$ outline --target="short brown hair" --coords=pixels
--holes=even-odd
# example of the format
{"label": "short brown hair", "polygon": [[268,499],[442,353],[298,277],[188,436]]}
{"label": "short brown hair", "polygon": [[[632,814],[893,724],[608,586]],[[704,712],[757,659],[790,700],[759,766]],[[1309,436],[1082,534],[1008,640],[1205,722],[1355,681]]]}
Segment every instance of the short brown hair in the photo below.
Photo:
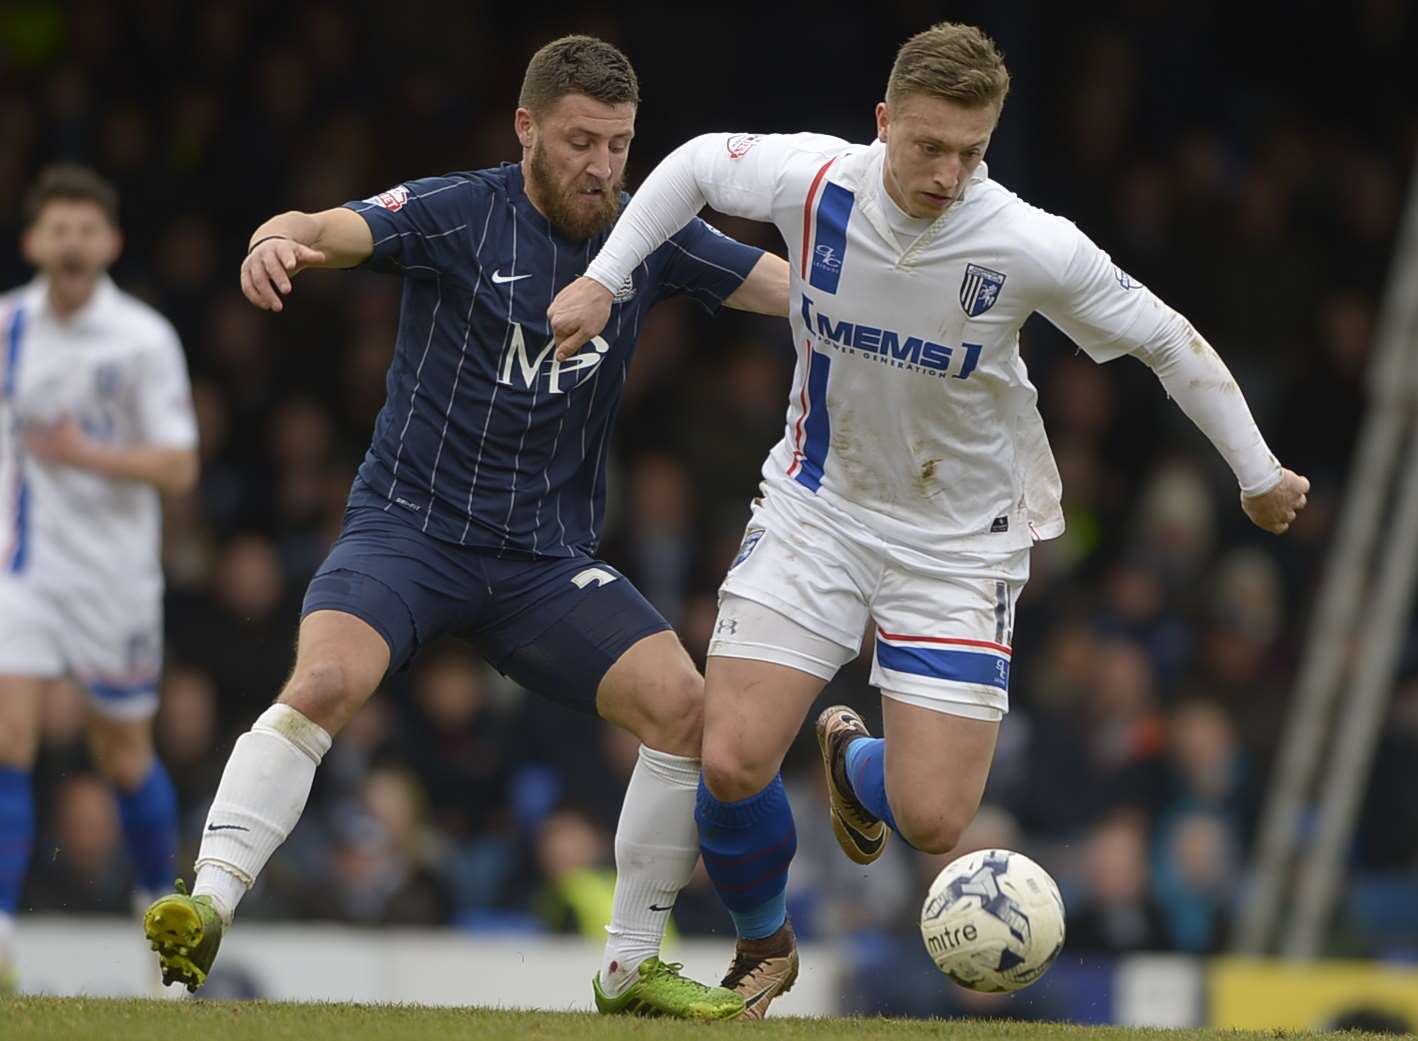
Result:
{"label": "short brown hair", "polygon": [[612,105],[626,103],[638,105],[640,99],[637,77],[628,59],[618,48],[597,38],[585,35],[569,35],[550,42],[536,51],[528,65],[517,104],[535,114],[544,112],[564,96],[578,94]]}
{"label": "short brown hair", "polygon": [[85,201],[94,203],[100,207],[111,224],[118,225],[118,193],[113,185],[90,168],[74,163],[60,162],[43,167],[25,196],[22,213],[27,227],[35,222],[46,204],[53,200]]}
{"label": "short brown hair", "polygon": [[886,101],[893,106],[907,95],[917,93],[945,99],[973,109],[991,104],[1002,107],[1011,79],[993,39],[976,27],[959,23],[941,22],[907,40],[899,50],[888,81]]}

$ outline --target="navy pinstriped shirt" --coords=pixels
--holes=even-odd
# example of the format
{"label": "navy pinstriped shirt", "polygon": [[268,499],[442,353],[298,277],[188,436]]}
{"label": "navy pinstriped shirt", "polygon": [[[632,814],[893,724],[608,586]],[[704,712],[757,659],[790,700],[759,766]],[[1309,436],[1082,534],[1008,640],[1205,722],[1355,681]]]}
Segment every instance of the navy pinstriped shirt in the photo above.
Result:
{"label": "navy pinstriped shirt", "polygon": [[345,204],[368,221],[376,244],[368,265],[405,276],[395,354],[387,376],[386,401],[351,494],[351,505],[373,506],[407,518],[410,524],[441,540],[513,554],[562,557],[594,552],[604,515],[606,462],[610,432],[643,316],[656,301],[684,291],[712,312],[739,287],[762,253],[728,238],[696,219],[641,264],[617,294],[606,330],[576,356],[557,364],[545,311],[558,291],[581,275],[607,235],[577,242],[560,237],[524,194],[521,166],[507,163],[499,167],[407,182],[371,199]]}

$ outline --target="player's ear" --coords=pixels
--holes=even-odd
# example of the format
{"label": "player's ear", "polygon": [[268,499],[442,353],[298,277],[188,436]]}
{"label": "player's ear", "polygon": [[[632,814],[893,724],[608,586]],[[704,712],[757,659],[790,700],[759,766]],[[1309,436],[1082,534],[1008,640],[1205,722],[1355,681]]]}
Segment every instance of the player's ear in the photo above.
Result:
{"label": "player's ear", "polygon": [[116,225],[109,225],[110,241],[104,266],[108,267],[115,263],[122,251],[124,244],[124,237],[120,228]]}
{"label": "player's ear", "polygon": [[877,127],[878,140],[884,143],[887,141],[890,118],[890,113],[886,102],[878,102],[875,112]]}
{"label": "player's ear", "polygon": [[514,119],[514,128],[520,144],[523,149],[531,149],[535,143],[536,133],[535,122],[529,110],[523,107],[518,107],[515,112]]}
{"label": "player's ear", "polygon": [[27,263],[34,267],[39,267],[39,259],[36,254],[37,241],[35,233],[35,225],[32,223],[23,230],[20,243],[22,255]]}

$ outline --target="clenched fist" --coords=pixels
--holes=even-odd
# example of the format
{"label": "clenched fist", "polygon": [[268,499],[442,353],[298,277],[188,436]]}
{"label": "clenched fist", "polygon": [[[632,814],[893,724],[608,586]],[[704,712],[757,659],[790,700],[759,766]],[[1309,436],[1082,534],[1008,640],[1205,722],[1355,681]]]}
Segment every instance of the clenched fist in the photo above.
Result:
{"label": "clenched fist", "polygon": [[1284,468],[1281,481],[1273,488],[1259,495],[1241,497],[1242,508],[1251,521],[1259,527],[1274,534],[1281,534],[1288,530],[1300,510],[1306,506],[1310,483],[1308,479]]}
{"label": "clenched fist", "polygon": [[603,330],[609,319],[613,298],[611,292],[595,280],[582,276],[563,289],[554,299],[548,309],[548,318],[556,344],[555,358],[563,362]]}

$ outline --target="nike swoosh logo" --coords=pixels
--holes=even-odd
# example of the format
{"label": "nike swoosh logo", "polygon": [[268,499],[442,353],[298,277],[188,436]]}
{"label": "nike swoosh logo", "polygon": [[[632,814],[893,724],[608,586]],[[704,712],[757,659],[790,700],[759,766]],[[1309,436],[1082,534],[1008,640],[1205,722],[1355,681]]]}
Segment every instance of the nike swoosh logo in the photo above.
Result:
{"label": "nike swoosh logo", "polygon": [[234,830],[251,831],[247,827],[236,825],[224,825],[208,824],[206,831],[213,832],[223,830]]}
{"label": "nike swoosh logo", "polygon": [[504,276],[495,270],[491,277],[492,281],[496,284],[503,284],[512,282],[532,276],[530,273],[518,275],[510,275]]}
{"label": "nike swoosh logo", "polygon": [[671,911],[674,905],[660,906],[652,904],[648,906],[650,910],[659,912],[664,911]]}
{"label": "nike swoosh logo", "polygon": [[847,832],[851,837],[854,843],[863,854],[869,855],[876,852],[883,845],[886,836],[884,830],[880,837],[870,838],[854,827],[839,813],[838,818]]}
{"label": "nike swoosh logo", "polygon": [[751,1009],[762,1000],[767,997],[775,991],[775,984],[770,984],[752,996],[745,999],[745,1009]]}

